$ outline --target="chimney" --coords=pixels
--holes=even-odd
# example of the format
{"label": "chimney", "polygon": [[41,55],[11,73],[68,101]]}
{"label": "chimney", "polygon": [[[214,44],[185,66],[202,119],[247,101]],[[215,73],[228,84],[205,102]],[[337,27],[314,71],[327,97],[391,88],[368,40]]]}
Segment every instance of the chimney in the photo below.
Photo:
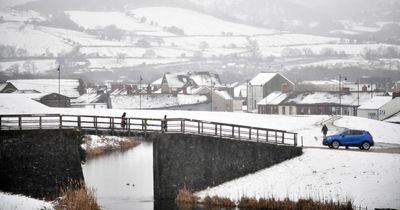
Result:
{"label": "chimney", "polygon": [[365,85],[363,85],[362,90],[362,92],[367,92],[368,91],[368,87]]}
{"label": "chimney", "polygon": [[289,91],[289,85],[286,83],[282,83],[281,86],[281,92],[286,93],[290,92]]}
{"label": "chimney", "polygon": [[395,97],[400,97],[400,92],[393,92],[392,95],[392,99],[397,98]]}
{"label": "chimney", "polygon": [[350,88],[348,87],[343,87],[342,90],[342,95],[349,95],[350,93]]}

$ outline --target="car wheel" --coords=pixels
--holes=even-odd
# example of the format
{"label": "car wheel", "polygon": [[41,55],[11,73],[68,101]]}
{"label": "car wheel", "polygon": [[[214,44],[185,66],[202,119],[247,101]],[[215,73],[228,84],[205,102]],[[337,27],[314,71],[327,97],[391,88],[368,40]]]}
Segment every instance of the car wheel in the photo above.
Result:
{"label": "car wheel", "polygon": [[370,143],[368,142],[363,142],[362,147],[364,150],[369,150],[370,148]]}
{"label": "car wheel", "polygon": [[332,148],[337,149],[338,149],[340,145],[339,141],[333,141],[331,144]]}

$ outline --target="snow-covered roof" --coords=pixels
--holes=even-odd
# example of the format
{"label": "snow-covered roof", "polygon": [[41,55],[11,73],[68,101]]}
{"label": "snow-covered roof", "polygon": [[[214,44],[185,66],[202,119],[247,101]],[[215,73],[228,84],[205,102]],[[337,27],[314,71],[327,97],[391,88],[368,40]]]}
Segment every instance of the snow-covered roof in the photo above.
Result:
{"label": "snow-covered roof", "polygon": [[[188,82],[191,80],[197,85],[200,86],[222,86],[218,74],[216,74],[208,72],[189,72],[185,73],[167,73],[164,75],[167,81],[169,87],[182,87]],[[160,86],[162,83],[163,78],[159,78],[151,83],[152,85],[156,85]]]}
{"label": "snow-covered roof", "polygon": [[213,91],[213,92],[221,97],[226,100],[230,100],[233,99],[231,95],[226,91],[225,90],[219,91],[221,90],[217,90]]}
{"label": "snow-covered roof", "polygon": [[151,85],[161,86],[163,77],[160,78],[151,83]]}
{"label": "snow-covered roof", "polygon": [[266,97],[264,98],[259,102],[256,104],[260,105],[277,105],[281,103],[283,101],[288,97],[288,93],[284,93],[280,91],[275,91],[271,93]]}
{"label": "snow-covered roof", "polygon": [[264,72],[257,74],[250,82],[250,84],[255,86],[258,85],[263,85],[267,83],[274,77],[277,75],[279,75],[283,77],[285,79],[290,83],[293,84],[291,81],[281,74],[279,73]]}
{"label": "snow-covered roof", "polygon": [[21,94],[5,93],[1,93],[0,96],[0,109],[4,111],[5,110],[17,110],[21,108],[26,109],[43,109],[48,108],[47,106],[38,102],[32,99],[39,99],[45,95],[47,94]]}
{"label": "snow-covered roof", "polygon": [[95,103],[103,96],[102,94],[90,93],[88,94],[84,94],[77,98],[72,101],[74,103]]}
{"label": "snow-covered roof", "polygon": [[375,97],[374,97],[370,100],[359,107],[358,109],[378,109],[380,108],[387,103],[392,100],[392,97],[390,96],[377,96]]}
{"label": "snow-covered roof", "polygon": [[194,94],[208,94],[210,91],[210,87],[208,86],[200,86],[202,87],[192,88],[187,91],[189,92],[187,93]]}
{"label": "snow-covered roof", "polygon": [[[35,90],[40,92],[41,93],[58,93],[58,84],[59,80],[57,79],[22,79],[18,80],[10,80],[6,81],[9,82],[13,84],[17,89],[22,90]],[[61,79],[60,82],[60,94],[71,98],[75,98],[79,97],[78,87],[79,85],[79,81],[77,80],[65,79]]]}
{"label": "snow-covered roof", "polygon": [[396,114],[389,118],[383,121],[387,122],[396,123],[400,124],[400,112]]}
{"label": "snow-covered roof", "polygon": [[251,85],[263,85],[269,81],[275,76],[279,73],[260,73],[256,75],[250,82]]}
{"label": "snow-covered roof", "polygon": [[[283,103],[296,104],[339,104],[339,95],[338,93],[326,92],[303,92],[292,96],[287,100]],[[358,102],[361,105],[367,102],[371,99],[371,94],[367,92],[360,92],[359,95],[359,102],[357,99],[357,92],[351,92],[350,94],[342,95],[341,98],[341,104],[343,105],[354,106],[358,106]],[[373,94],[378,94],[377,92]]]}
{"label": "snow-covered roof", "polygon": [[180,88],[184,86],[189,80],[189,79],[186,75],[176,74],[165,74],[164,76],[168,84],[168,87],[176,87]]}
{"label": "snow-covered roof", "polygon": [[218,75],[216,74],[211,73],[207,72],[194,72],[188,74],[189,78],[193,80],[198,86],[221,86],[221,83]]}
{"label": "snow-covered roof", "polygon": [[[157,108],[170,107],[182,105],[198,104],[207,102],[208,99],[207,96],[201,95],[188,95],[180,94],[176,95],[168,94],[151,94],[147,95],[141,95],[141,108],[148,109]],[[118,95],[120,96],[111,96],[112,107],[117,108],[136,109],[140,108],[140,95],[128,95],[124,96]]]}

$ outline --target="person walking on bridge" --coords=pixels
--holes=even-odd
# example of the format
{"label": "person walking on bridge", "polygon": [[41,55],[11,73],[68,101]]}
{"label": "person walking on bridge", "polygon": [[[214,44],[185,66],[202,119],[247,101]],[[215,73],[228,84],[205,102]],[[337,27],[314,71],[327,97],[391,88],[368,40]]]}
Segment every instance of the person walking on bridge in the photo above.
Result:
{"label": "person walking on bridge", "polygon": [[321,132],[323,133],[323,137],[325,140],[328,131],[328,127],[324,124],[321,130]]}
{"label": "person walking on bridge", "polygon": [[122,129],[126,130],[125,129],[126,125],[126,114],[125,111],[122,115],[121,120],[121,125]]}
{"label": "person walking on bridge", "polygon": [[161,121],[161,131],[163,132],[167,132],[167,115],[165,115],[163,119]]}

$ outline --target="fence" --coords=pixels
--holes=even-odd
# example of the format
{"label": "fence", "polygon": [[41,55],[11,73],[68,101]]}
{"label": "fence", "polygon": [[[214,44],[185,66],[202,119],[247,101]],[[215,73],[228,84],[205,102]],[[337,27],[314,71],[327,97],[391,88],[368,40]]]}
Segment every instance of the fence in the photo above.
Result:
{"label": "fence", "polygon": [[[0,130],[21,130],[44,129],[67,129],[74,128],[96,132],[104,130],[114,132],[125,133],[129,135],[136,132],[162,132],[161,127],[162,123],[161,119],[155,118],[126,118],[126,127],[122,128],[121,123],[122,117],[99,116],[79,115],[47,115],[0,115]],[[263,142],[284,145],[290,145],[297,146],[297,133],[289,132],[283,130],[279,130],[232,124],[180,118],[168,118],[167,125],[167,132],[172,133],[183,133],[200,135],[215,136],[222,138],[226,138],[245,141]]]}

